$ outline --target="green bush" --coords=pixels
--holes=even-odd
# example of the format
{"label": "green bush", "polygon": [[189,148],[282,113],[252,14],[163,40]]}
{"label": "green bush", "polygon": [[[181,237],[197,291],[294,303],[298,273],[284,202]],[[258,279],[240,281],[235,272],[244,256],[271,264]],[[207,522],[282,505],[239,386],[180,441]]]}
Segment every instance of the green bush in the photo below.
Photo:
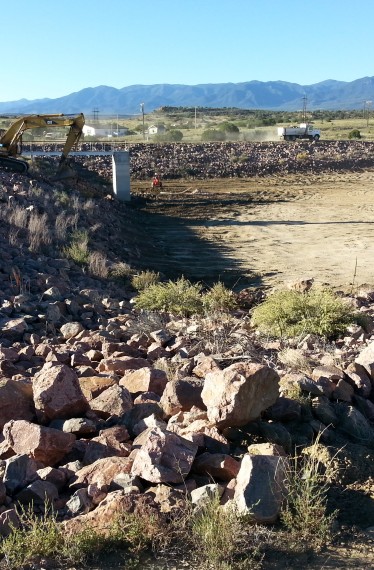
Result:
{"label": "green bush", "polygon": [[362,139],[360,131],[357,129],[353,129],[355,130],[350,131],[348,135],[348,139]]}
{"label": "green bush", "polygon": [[276,337],[291,337],[306,334],[314,334],[328,338],[332,338],[345,331],[348,325],[355,321],[354,309],[328,289],[312,289],[305,293],[289,290],[281,290],[272,294],[260,305],[253,310],[252,323],[261,331]]}
{"label": "green bush", "polygon": [[219,142],[227,140],[226,139],[226,134],[225,132],[221,130],[211,129],[207,129],[205,130],[204,130],[201,136],[201,140],[204,141],[210,141],[214,142],[215,141]]}
{"label": "green bush", "polygon": [[236,300],[233,291],[225,287],[223,283],[217,281],[211,288],[203,297],[203,304],[206,312],[226,312],[231,310],[235,308],[236,304]]}
{"label": "green bush", "polygon": [[90,260],[90,256],[88,248],[88,232],[85,230],[75,230],[71,235],[70,240],[70,244],[63,248],[63,252],[66,257],[72,259],[76,264],[81,265],[88,265]]}
{"label": "green bush", "polygon": [[46,510],[45,514],[39,517],[34,512],[31,506],[19,513],[20,528],[13,528],[12,533],[1,542],[0,549],[0,555],[6,558],[7,568],[18,570],[26,566],[35,568],[34,563],[38,563],[42,558],[54,558],[57,562],[72,564],[83,564],[89,558],[99,551],[103,546],[97,533],[91,529],[83,530],[71,536],[67,536],[62,527],[58,522],[55,514]]}
{"label": "green bush", "polygon": [[169,312],[176,315],[187,316],[194,314],[200,314],[203,310],[203,304],[202,297],[200,293],[200,285],[196,284],[192,284],[183,277],[174,282],[172,280],[165,283],[156,283],[151,285],[147,288],[140,292],[135,301],[136,307],[142,309],[150,311],[156,311]]}

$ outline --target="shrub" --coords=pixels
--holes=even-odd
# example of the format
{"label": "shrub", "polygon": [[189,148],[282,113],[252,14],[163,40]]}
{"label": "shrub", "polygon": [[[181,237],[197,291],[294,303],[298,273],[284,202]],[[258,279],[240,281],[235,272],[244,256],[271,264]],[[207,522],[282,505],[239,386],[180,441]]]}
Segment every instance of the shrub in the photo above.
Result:
{"label": "shrub", "polygon": [[108,275],[107,258],[103,253],[99,252],[93,252],[89,254],[89,270],[92,275],[102,278],[106,278]]}
{"label": "shrub", "polygon": [[355,130],[350,131],[348,135],[348,139],[362,139],[360,131],[357,129],[353,129]]}
{"label": "shrub", "polygon": [[88,238],[88,232],[85,230],[75,230],[71,235],[70,244],[62,249],[65,256],[73,260],[76,264],[81,265],[86,265],[89,263]]}
{"label": "shrub", "polygon": [[244,518],[239,516],[233,506],[221,507],[219,495],[217,491],[206,503],[194,509],[190,515],[189,522],[191,529],[189,538],[192,544],[192,551],[198,554],[200,568],[220,570],[228,570],[236,568],[258,568],[255,559],[258,553],[257,549],[251,544],[253,537],[248,523]]}
{"label": "shrub", "polygon": [[258,327],[260,331],[278,337],[291,337],[306,334],[314,334],[328,338],[332,338],[345,331],[348,325],[355,320],[354,309],[328,289],[312,289],[305,293],[289,290],[281,290],[272,294],[260,305],[254,309],[252,317],[252,324]]}
{"label": "shrub", "polygon": [[141,291],[152,285],[158,283],[160,279],[160,273],[148,270],[147,271],[143,271],[138,274],[133,276],[131,282],[132,285],[136,290]]}
{"label": "shrub", "polygon": [[236,304],[236,300],[233,291],[225,287],[223,283],[217,281],[203,297],[203,303],[204,307],[207,312],[227,312],[235,308]]}
{"label": "shrub", "polygon": [[98,536],[92,529],[80,532],[68,537],[63,531],[63,527],[57,523],[55,514],[47,511],[39,517],[33,513],[33,508],[31,506],[19,513],[20,528],[13,528],[11,534],[3,540],[0,546],[0,554],[6,558],[8,568],[15,570],[26,566],[35,567],[33,563],[39,563],[41,558],[53,558],[58,561],[73,564],[81,564],[101,548],[101,544]]}
{"label": "shrub", "polygon": [[200,285],[196,284],[192,284],[183,277],[174,282],[172,280],[165,283],[156,283],[152,285],[140,292],[135,301],[136,307],[142,309],[149,311],[157,311],[168,312],[176,315],[185,316],[202,313],[203,307],[202,298],[200,292]]}
{"label": "shrub", "polygon": [[289,465],[286,478],[287,495],[280,518],[298,547],[307,545],[312,547],[319,548],[328,543],[332,536],[332,525],[337,512],[327,513],[327,494],[330,483],[334,476],[336,470],[332,459],[328,461],[327,465],[319,459],[321,448],[318,435],[315,443],[310,447],[305,449],[302,457],[295,457],[293,463]]}
{"label": "shrub", "polygon": [[119,262],[114,264],[111,268],[109,272],[110,277],[119,282],[127,282],[130,277],[132,274],[132,269],[130,265],[125,262]]}
{"label": "shrub", "polygon": [[218,142],[227,140],[226,139],[226,133],[223,131],[218,130],[214,129],[208,129],[204,130],[201,136],[201,140],[204,141],[218,141]]}
{"label": "shrub", "polygon": [[31,213],[28,225],[29,235],[29,246],[31,251],[38,251],[43,244],[46,245],[50,244],[52,240],[48,227],[48,218],[47,214],[40,215],[36,213]]}

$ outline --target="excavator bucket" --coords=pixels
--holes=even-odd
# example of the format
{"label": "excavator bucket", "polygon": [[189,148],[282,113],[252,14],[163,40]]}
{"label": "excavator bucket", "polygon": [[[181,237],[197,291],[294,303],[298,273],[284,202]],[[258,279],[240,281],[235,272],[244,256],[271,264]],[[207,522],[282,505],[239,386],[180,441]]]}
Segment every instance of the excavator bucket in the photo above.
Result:
{"label": "excavator bucket", "polygon": [[65,160],[60,162],[58,169],[55,175],[52,179],[54,181],[63,181],[69,179],[77,179],[78,177],[77,173],[73,167],[72,167],[68,161]]}

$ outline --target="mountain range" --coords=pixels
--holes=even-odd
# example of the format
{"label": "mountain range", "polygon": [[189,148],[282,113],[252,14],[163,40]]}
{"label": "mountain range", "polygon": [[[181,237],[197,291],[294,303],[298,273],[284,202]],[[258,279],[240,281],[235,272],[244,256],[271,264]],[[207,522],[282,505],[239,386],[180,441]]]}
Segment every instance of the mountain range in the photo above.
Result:
{"label": "mountain range", "polygon": [[24,114],[71,113],[82,112],[86,114],[98,113],[106,115],[129,115],[140,114],[140,104],[144,102],[144,112],[149,113],[160,107],[166,106],[183,107],[192,107],[231,108],[296,111],[303,109],[303,100],[306,96],[308,110],[343,110],[362,109],[364,105],[374,100],[374,77],[366,77],[350,82],[328,80],[307,86],[283,81],[252,81],[240,83],[201,84],[196,86],[177,84],[134,85],[119,89],[108,86],[89,87],[62,97],[53,99],[47,98],[31,100],[23,99],[7,102],[0,102],[0,114]]}

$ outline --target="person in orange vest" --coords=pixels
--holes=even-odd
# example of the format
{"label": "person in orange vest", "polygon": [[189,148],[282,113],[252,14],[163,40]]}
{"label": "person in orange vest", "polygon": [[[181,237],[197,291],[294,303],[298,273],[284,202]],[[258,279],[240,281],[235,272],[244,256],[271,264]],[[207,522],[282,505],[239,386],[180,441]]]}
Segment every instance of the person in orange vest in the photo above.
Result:
{"label": "person in orange vest", "polygon": [[161,179],[158,173],[155,173],[154,177],[152,181],[152,189],[156,188],[161,189],[162,189],[162,184]]}

